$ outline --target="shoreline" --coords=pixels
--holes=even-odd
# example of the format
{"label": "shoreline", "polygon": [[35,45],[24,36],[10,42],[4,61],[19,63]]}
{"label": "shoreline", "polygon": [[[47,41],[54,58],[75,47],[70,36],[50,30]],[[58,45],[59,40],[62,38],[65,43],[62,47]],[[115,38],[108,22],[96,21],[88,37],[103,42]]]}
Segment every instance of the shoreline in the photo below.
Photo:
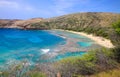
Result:
{"label": "shoreline", "polygon": [[104,47],[109,48],[114,48],[115,47],[110,40],[99,36],[95,36],[92,34],[88,34],[84,32],[75,32],[77,31],[64,30],[59,29],[57,30],[65,31],[77,34],[87,37],[94,41],[98,44]]}

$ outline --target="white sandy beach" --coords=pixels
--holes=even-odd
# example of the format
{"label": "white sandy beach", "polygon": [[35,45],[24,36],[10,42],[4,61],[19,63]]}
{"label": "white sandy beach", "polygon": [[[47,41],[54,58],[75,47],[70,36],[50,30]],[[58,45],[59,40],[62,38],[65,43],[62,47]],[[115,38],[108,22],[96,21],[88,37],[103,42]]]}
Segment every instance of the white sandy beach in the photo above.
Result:
{"label": "white sandy beach", "polygon": [[65,31],[71,32],[77,34],[81,34],[79,35],[85,36],[96,42],[98,44],[104,47],[109,48],[114,48],[114,46],[110,40],[99,36],[94,36],[93,34],[89,34],[82,32],[78,32],[66,30]]}
{"label": "white sandy beach", "polygon": [[99,36],[95,36],[92,34],[88,34],[84,32],[77,32],[68,30],[64,30],[58,29],[58,30],[71,32],[72,33],[78,34],[89,38],[94,41],[98,44],[104,47],[109,48],[114,48],[115,47],[110,40]]}

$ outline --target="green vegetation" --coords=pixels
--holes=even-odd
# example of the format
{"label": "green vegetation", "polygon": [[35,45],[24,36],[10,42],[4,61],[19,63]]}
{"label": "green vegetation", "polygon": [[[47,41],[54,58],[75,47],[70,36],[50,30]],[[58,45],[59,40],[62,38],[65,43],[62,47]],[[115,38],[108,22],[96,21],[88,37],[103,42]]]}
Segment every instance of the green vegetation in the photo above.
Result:
{"label": "green vegetation", "polygon": [[45,74],[38,71],[31,71],[26,74],[22,76],[26,77],[47,77]]}
{"label": "green vegetation", "polygon": [[[33,28],[44,29],[58,29],[71,30],[80,32],[82,32],[80,31],[85,32],[89,34],[91,33],[95,35],[100,36],[113,40],[110,36],[111,36],[111,33],[113,33],[112,23],[116,22],[116,21],[120,20],[120,14],[104,13],[93,13],[87,12],[89,13],[79,13],[67,15],[54,18],[46,19],[45,19],[42,21],[41,21],[38,23],[31,24],[32,29]],[[118,28],[117,31],[119,31]]]}
{"label": "green vegetation", "polygon": [[113,70],[102,72],[98,74],[91,76],[89,77],[120,77],[120,69],[113,69]]}
{"label": "green vegetation", "polygon": [[[47,77],[45,74],[37,71],[32,71],[25,73],[22,75],[21,75],[17,73],[11,72],[13,73],[6,72],[2,72],[0,75],[0,77]],[[20,72],[20,71],[21,70],[17,71]]]}
{"label": "green vegetation", "polygon": [[61,73],[61,75],[64,77],[68,77],[66,76],[71,77],[73,76],[74,77],[74,75],[76,76],[83,75],[83,76],[95,74],[100,72],[103,71],[109,70],[115,68],[119,68],[117,67],[118,65],[118,64],[114,59],[114,55],[113,57],[114,53],[113,54],[112,49],[108,49],[102,48],[104,49],[89,52],[81,57],[72,57],[66,58],[60,61],[56,64],[58,68]]}
{"label": "green vegetation", "polygon": [[120,34],[120,21],[113,23],[113,27],[118,34]]}
{"label": "green vegetation", "polygon": [[23,64],[19,64],[17,65],[11,66],[8,70],[4,71],[1,71],[0,73],[0,77],[47,77],[46,74],[41,72],[37,70],[32,69],[31,71],[30,68],[30,67],[22,65]]}

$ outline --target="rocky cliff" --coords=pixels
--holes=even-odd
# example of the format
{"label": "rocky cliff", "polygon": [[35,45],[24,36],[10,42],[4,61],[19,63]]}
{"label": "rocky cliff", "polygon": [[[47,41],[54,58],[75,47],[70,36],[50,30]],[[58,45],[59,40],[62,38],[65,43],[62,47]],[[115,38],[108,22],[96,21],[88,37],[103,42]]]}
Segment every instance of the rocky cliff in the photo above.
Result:
{"label": "rocky cliff", "polygon": [[33,23],[37,23],[43,20],[42,18],[34,18],[26,20],[12,19],[14,20],[6,19],[0,19],[0,28],[16,28],[25,29],[27,26],[29,29],[29,25]]}

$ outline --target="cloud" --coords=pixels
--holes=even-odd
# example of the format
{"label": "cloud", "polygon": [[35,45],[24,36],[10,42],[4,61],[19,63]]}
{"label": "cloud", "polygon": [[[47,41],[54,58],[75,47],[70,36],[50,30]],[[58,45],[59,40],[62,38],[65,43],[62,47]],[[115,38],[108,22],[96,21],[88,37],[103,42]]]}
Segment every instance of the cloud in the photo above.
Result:
{"label": "cloud", "polygon": [[3,8],[8,9],[9,8],[14,10],[18,10],[31,11],[36,10],[34,8],[29,5],[21,3],[15,1],[5,0],[0,0],[0,8]]}
{"label": "cloud", "polygon": [[46,3],[46,0],[43,1],[39,0],[37,5],[36,2],[29,0],[31,1],[27,0],[28,1],[22,0],[0,0],[0,1],[1,16],[0,17],[9,18],[23,18],[38,17],[50,17],[62,15],[74,12],[76,6],[80,6],[84,5],[89,1],[91,0],[48,0],[50,1],[47,1],[51,3]]}
{"label": "cloud", "polygon": [[54,6],[53,6],[56,13],[59,14],[66,14],[68,11],[67,10],[73,7],[74,7],[74,6],[79,4],[80,5],[86,5],[84,4],[88,3],[89,0],[53,0],[54,2]]}

